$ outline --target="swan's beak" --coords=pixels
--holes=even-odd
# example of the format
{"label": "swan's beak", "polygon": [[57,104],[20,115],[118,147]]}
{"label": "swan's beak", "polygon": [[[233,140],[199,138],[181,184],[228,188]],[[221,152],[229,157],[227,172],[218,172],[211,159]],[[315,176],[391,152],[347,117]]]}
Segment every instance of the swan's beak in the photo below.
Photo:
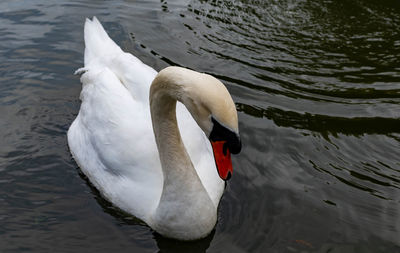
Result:
{"label": "swan's beak", "polygon": [[219,175],[221,179],[226,180],[224,181],[229,180],[233,172],[231,157],[230,152],[227,146],[227,142],[225,141],[211,141],[212,146],[217,169]]}

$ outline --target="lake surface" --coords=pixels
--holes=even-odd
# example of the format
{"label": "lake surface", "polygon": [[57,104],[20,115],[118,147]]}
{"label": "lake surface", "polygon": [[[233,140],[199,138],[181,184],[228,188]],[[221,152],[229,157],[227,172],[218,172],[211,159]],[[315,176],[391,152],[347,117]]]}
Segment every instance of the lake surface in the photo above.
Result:
{"label": "lake surface", "polygon": [[[399,1],[355,0],[322,1],[268,0],[180,0],[48,1],[42,0],[18,1],[4,0],[0,5],[0,252],[361,252],[400,252],[400,5]],[[123,49],[132,53],[157,70],[170,65],[179,65],[214,75],[226,84],[237,106],[243,143],[242,154],[233,157],[234,172],[219,207],[219,220],[214,232],[203,240],[187,243],[178,242],[162,238],[145,225],[118,210],[100,196],[83,175],[69,153],[65,133],[79,110],[80,80],[73,72],[83,65],[83,20],[94,15],[100,19],[111,36]]]}

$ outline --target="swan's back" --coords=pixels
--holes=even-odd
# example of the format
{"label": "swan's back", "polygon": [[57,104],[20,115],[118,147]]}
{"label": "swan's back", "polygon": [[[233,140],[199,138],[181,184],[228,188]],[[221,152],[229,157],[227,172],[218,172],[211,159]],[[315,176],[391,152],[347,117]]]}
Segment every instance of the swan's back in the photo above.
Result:
{"label": "swan's back", "polygon": [[158,155],[153,151],[156,149],[148,107],[148,93],[149,87],[157,72],[144,64],[137,58],[122,51],[109,37],[98,20],[94,17],[92,21],[87,18],[84,31],[85,43],[85,64],[81,78],[82,85],[81,100],[81,107],[78,115],[68,131],[68,141],[72,155],[84,173],[101,193],[105,197],[122,209],[133,214],[141,219],[146,220],[146,215],[157,206],[159,198],[161,194],[163,177],[159,165]]}

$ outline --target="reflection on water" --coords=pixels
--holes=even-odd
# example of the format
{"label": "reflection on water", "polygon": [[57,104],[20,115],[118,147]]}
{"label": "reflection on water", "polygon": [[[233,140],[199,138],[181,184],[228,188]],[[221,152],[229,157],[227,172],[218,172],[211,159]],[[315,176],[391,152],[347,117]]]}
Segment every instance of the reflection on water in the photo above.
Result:
{"label": "reflection on water", "polygon": [[199,253],[204,252],[208,249],[213,238],[215,233],[215,230],[213,230],[210,235],[209,235],[205,238],[195,241],[185,242],[172,240],[172,239],[165,238],[160,235],[156,233],[155,234],[154,238],[157,242],[157,246],[158,246],[160,250],[159,252],[168,253],[183,253],[188,252]]}
{"label": "reflection on water", "polygon": [[[78,251],[117,252],[287,252],[400,252],[400,189],[399,136],[400,71],[398,60],[400,53],[400,4],[396,1],[357,0],[323,1],[226,0],[132,1],[59,1],[53,4],[43,0],[33,0],[28,2],[4,1],[0,2],[0,124],[3,143],[0,148],[0,250],[14,252]],[[97,15],[110,34],[123,47],[157,70],[170,65],[178,65],[213,74],[224,82],[232,94],[239,112],[240,128],[244,146],[242,153],[234,158],[235,175],[229,183],[219,209],[218,225],[212,235],[198,242],[184,243],[162,238],[143,223],[122,212],[103,199],[79,172],[67,149],[65,133],[79,110],[80,82],[72,72],[83,65],[83,18]]]}

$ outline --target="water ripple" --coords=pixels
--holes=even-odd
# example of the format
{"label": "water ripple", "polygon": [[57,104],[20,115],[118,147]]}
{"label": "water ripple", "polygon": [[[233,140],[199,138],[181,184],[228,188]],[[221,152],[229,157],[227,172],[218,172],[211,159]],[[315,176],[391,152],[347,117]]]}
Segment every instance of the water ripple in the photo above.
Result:
{"label": "water ripple", "polygon": [[[66,251],[115,252],[228,252],[399,252],[400,164],[398,160],[400,141],[400,69],[398,62],[400,51],[400,5],[398,1],[354,0],[323,1],[293,0],[189,0],[91,1],[81,0],[49,2],[44,0],[31,0],[22,5],[17,1],[1,1],[0,6],[0,124],[3,143],[0,147],[0,233],[4,238],[1,251],[16,251],[47,252],[62,248]],[[170,65],[179,65],[214,75],[226,84],[236,103],[243,146],[242,154],[233,157],[234,175],[227,187],[219,209],[217,227],[209,237],[194,243],[182,243],[163,238],[139,221],[117,209],[103,198],[80,174],[68,151],[66,131],[79,110],[79,78],[73,75],[74,70],[82,66],[84,49],[82,32],[84,17],[98,16],[113,39],[120,45],[157,70]]]}

